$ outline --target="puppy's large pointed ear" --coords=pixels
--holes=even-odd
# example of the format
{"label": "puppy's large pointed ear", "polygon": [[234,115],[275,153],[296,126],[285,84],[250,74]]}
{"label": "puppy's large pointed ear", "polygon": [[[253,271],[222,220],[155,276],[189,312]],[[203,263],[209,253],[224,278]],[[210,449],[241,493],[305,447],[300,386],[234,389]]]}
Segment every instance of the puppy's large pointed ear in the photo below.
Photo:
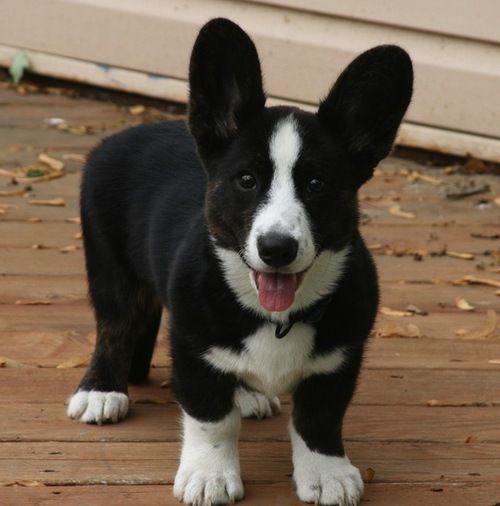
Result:
{"label": "puppy's large pointed ear", "polygon": [[318,115],[320,122],[340,139],[352,161],[355,183],[360,185],[370,178],[377,163],[389,154],[399,126],[410,102],[412,93],[413,79],[412,63],[407,53],[397,46],[386,45],[376,47],[365,52],[355,59],[341,74],[326,98],[320,105]]}
{"label": "puppy's large pointed ear", "polygon": [[195,42],[191,57],[189,73],[190,94],[189,111],[189,123],[191,132],[195,138],[201,153],[206,154],[225,144],[247,122],[264,108],[265,101],[260,64],[255,45],[247,34],[236,24],[226,19],[218,18],[210,21],[203,26]]}

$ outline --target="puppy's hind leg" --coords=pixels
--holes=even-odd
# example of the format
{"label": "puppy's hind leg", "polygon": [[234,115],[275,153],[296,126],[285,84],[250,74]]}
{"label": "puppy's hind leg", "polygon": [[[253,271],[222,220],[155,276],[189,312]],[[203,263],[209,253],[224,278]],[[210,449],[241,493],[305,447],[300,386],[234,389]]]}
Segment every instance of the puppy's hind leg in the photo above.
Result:
{"label": "puppy's hind leg", "polygon": [[[88,256],[87,261],[90,294],[94,307],[97,324],[97,336],[95,350],[90,364],[76,391],[70,399],[67,412],[69,417],[85,423],[117,422],[126,416],[128,409],[127,383],[130,375],[134,354],[140,353],[140,375],[142,380],[147,373],[154,343],[153,334],[157,331],[161,307],[148,287],[138,283],[115,265],[105,262],[100,258],[99,265],[93,264],[93,259]],[[142,348],[138,347],[139,339],[149,339]],[[133,372],[137,374],[138,369],[137,365]]]}

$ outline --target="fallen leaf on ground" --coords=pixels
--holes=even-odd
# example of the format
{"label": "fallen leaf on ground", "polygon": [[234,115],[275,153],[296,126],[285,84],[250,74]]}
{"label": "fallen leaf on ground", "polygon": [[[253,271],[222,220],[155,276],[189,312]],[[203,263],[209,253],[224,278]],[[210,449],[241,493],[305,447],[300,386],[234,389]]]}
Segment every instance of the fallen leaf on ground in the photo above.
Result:
{"label": "fallen leaf on ground", "polygon": [[363,478],[365,482],[372,482],[375,476],[375,471],[373,468],[369,467],[370,468],[367,468],[363,474],[364,475]]}
{"label": "fallen leaf on ground", "polygon": [[146,109],[144,105],[135,105],[128,108],[129,113],[133,115],[138,115],[143,113],[147,110]]}
{"label": "fallen leaf on ground", "polygon": [[74,239],[82,239],[82,232],[77,232],[74,236],[73,235]]}
{"label": "fallen leaf on ground", "polygon": [[30,247],[33,249],[41,250],[43,249],[47,249],[47,247],[45,245],[41,244],[34,244]]}
{"label": "fallen leaf on ground", "polygon": [[41,223],[42,221],[42,219],[38,217],[31,217],[33,218],[29,218],[27,221],[31,223]]}
{"label": "fallen leaf on ground", "polygon": [[495,287],[500,288],[500,281],[492,280],[485,278],[479,278],[475,276],[471,275],[468,275],[464,276],[463,281],[470,284],[479,284],[491,286]]}
{"label": "fallen leaf on ground", "polygon": [[28,175],[24,177],[25,176],[19,176],[15,178],[16,182],[21,184],[28,183],[35,183],[47,181],[58,178],[62,177],[64,174],[61,172],[49,172],[49,173],[41,175],[32,176]]}
{"label": "fallen leaf on ground", "polygon": [[25,190],[15,190],[11,191],[0,191],[0,197],[5,197],[22,196],[26,194],[28,192]]}
{"label": "fallen leaf on ground", "polygon": [[456,191],[448,192],[445,197],[450,200],[457,200],[462,199],[467,197],[489,192],[491,188],[488,184],[486,184],[478,188],[473,188]]}
{"label": "fallen leaf on ground", "polygon": [[419,328],[415,324],[410,324],[405,327],[394,325],[388,325],[382,326],[375,330],[375,336],[383,338],[395,338],[400,337],[417,338],[421,337],[421,332]]}
{"label": "fallen leaf on ground", "polygon": [[488,338],[494,334],[496,330],[497,322],[497,314],[493,309],[489,309],[486,314],[485,320],[481,326],[475,329],[468,330],[460,329],[456,331],[457,335],[467,338],[472,339]]}
{"label": "fallen leaf on ground", "polygon": [[64,361],[56,366],[57,369],[63,369],[76,368],[88,365],[88,364],[90,360],[90,355],[85,356],[87,357],[72,357]]}
{"label": "fallen leaf on ground", "polygon": [[42,163],[51,169],[57,172],[61,172],[64,168],[64,162],[61,161],[52,157],[51,157],[44,153],[40,153],[38,157],[38,161]]}
{"label": "fallen leaf on ground", "polygon": [[465,443],[468,444],[472,443],[477,442],[477,436],[471,435],[465,439]]}
{"label": "fallen leaf on ground", "polygon": [[397,310],[386,307],[381,307],[379,311],[382,314],[386,316],[392,316],[401,317],[412,316],[415,314],[413,313],[414,312]]}
{"label": "fallen leaf on ground", "polygon": [[155,397],[149,396],[151,397],[147,397],[135,399],[131,400],[133,404],[167,404],[167,400],[162,398]]}
{"label": "fallen leaf on ground", "polygon": [[500,359],[492,359],[487,361],[489,362],[487,363],[494,364],[500,364]]}
{"label": "fallen leaf on ground", "polygon": [[59,198],[50,199],[46,200],[28,200],[29,204],[34,205],[42,205],[53,206],[62,207],[66,206],[66,202],[63,198],[59,197]]}
{"label": "fallen leaf on ground", "polygon": [[26,70],[30,68],[31,64],[30,58],[26,52],[22,50],[18,50],[14,55],[10,64],[9,69],[9,73],[12,79],[12,82],[16,85],[20,82]]}
{"label": "fallen leaf on ground", "polygon": [[80,224],[81,222],[80,217],[76,217],[72,218],[66,218],[65,222]]}
{"label": "fallen leaf on ground", "polygon": [[400,217],[406,219],[414,219],[416,218],[416,214],[411,212],[402,211],[399,205],[394,205],[389,208],[389,213],[395,216]]}
{"label": "fallen leaf on ground", "polygon": [[423,174],[417,171],[412,171],[407,177],[407,178],[409,182],[413,182],[418,180],[422,181],[427,182],[433,185],[440,185],[442,182],[442,180],[438,178],[429,175]]}
{"label": "fallen leaf on ground", "polygon": [[500,234],[493,234],[475,233],[471,233],[470,236],[474,238],[483,239],[491,239],[493,240],[500,239]]}
{"label": "fallen leaf on ground", "polygon": [[475,307],[470,304],[466,299],[459,297],[458,296],[455,300],[456,304],[457,307],[462,310],[467,311],[471,311],[475,310]]}
{"label": "fallen leaf on ground", "polygon": [[42,299],[38,300],[32,299],[34,300],[24,299],[20,299],[15,301],[16,306],[17,305],[50,305],[53,303],[49,300],[46,300]]}
{"label": "fallen leaf on ground", "polygon": [[58,251],[62,253],[67,253],[76,251],[80,249],[81,247],[78,245],[70,245],[66,246],[61,248],[60,247]]}
{"label": "fallen leaf on ground", "polygon": [[410,304],[406,307],[406,311],[408,311],[414,314],[422,316],[426,316],[428,315],[428,311],[423,310],[416,306],[412,304]]}
{"label": "fallen leaf on ground", "polygon": [[84,163],[87,159],[86,155],[75,153],[66,153],[68,154],[64,154],[60,157],[64,160],[71,161],[76,161]]}
{"label": "fallen leaf on ground", "polygon": [[170,380],[163,380],[165,381],[161,382],[160,387],[161,388],[167,388],[170,384]]}
{"label": "fallen leaf on ground", "polygon": [[44,483],[36,480],[15,480],[17,481],[7,482],[9,483],[4,483],[3,486],[10,487],[20,486],[21,487],[42,487],[46,486]]}
{"label": "fallen leaf on ground", "polygon": [[450,257],[455,258],[467,260],[472,260],[475,258],[473,254],[467,253],[462,253],[451,251],[446,251],[446,253],[445,254]]}
{"label": "fallen leaf on ground", "polygon": [[0,367],[5,368],[32,368],[37,366],[23,363],[16,360],[5,357],[0,357]]}

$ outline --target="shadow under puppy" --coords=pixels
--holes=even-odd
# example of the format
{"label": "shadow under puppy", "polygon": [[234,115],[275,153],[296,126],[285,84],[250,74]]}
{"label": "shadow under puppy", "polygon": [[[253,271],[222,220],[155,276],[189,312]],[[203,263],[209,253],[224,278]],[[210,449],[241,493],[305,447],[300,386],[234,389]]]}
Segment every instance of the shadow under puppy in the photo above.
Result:
{"label": "shadow under puppy", "polygon": [[184,441],[173,493],[180,500],[198,505],[224,504],[243,498],[237,442],[241,416],[269,416],[280,407],[276,396],[286,391],[293,393],[293,412],[289,426],[293,451],[294,479],[300,500],[345,506],[358,504],[364,490],[360,474],[344,453],[341,422],[354,391],[366,342],[379,304],[376,269],[358,230],[357,189],[372,176],[374,167],[388,154],[412,94],[412,65],[407,53],[395,46],[379,46],[360,55],[344,70],[315,114],[291,107],[266,107],[259,60],[253,41],[235,24],[225,19],[214,19],[202,27],[193,49],[190,66],[189,128],[182,122],[163,122],[135,127],[106,139],[91,155],[84,173],[81,194],[81,213],[89,287],[97,324],[97,340],[92,362],[69,403],[68,416],[86,423],[118,422],[128,411],[127,383],[146,380],[163,307],[168,307],[174,390],[183,411]]}

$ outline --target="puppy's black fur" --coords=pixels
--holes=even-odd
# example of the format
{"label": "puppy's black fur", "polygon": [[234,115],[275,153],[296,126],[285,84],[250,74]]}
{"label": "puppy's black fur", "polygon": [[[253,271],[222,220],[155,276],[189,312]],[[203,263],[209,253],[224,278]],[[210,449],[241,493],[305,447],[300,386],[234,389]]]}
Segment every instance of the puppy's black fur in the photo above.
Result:
{"label": "puppy's black fur", "polygon": [[[127,383],[146,380],[163,305],[170,310],[169,324],[175,393],[184,410],[197,420],[220,421],[233,407],[234,390],[240,381],[235,375],[218,372],[203,360],[202,355],[213,345],[239,351],[244,340],[268,320],[242,306],[226,281],[213,245],[239,252],[244,248],[254,215],[266,197],[274,173],[268,150],[271,133],[278,121],[293,112],[302,138],[302,149],[293,173],[297,194],[307,210],[318,251],[351,248],[346,267],[336,289],[324,301],[319,320],[315,322],[315,356],[343,347],[348,351],[346,362],[339,372],[309,376],[294,391],[294,425],[310,449],[329,455],[343,455],[341,428],[344,412],[353,394],[367,336],[372,328],[378,304],[377,274],[372,259],[358,231],[357,188],[370,178],[377,163],[388,154],[412,93],[412,68],[408,55],[396,46],[381,46],[363,53],[343,72],[315,114],[288,107],[266,108],[259,61],[254,45],[244,32],[228,20],[213,20],[201,30],[191,57],[189,128],[182,122],[165,122],[136,127],[106,139],[92,154],[85,169],[81,194],[81,213],[90,295],[95,310],[98,337],[93,360],[78,389],[127,392]],[[253,192],[244,191],[237,183],[239,175],[250,170],[258,182]],[[307,189],[312,175],[321,179],[325,187],[318,196]]]}

